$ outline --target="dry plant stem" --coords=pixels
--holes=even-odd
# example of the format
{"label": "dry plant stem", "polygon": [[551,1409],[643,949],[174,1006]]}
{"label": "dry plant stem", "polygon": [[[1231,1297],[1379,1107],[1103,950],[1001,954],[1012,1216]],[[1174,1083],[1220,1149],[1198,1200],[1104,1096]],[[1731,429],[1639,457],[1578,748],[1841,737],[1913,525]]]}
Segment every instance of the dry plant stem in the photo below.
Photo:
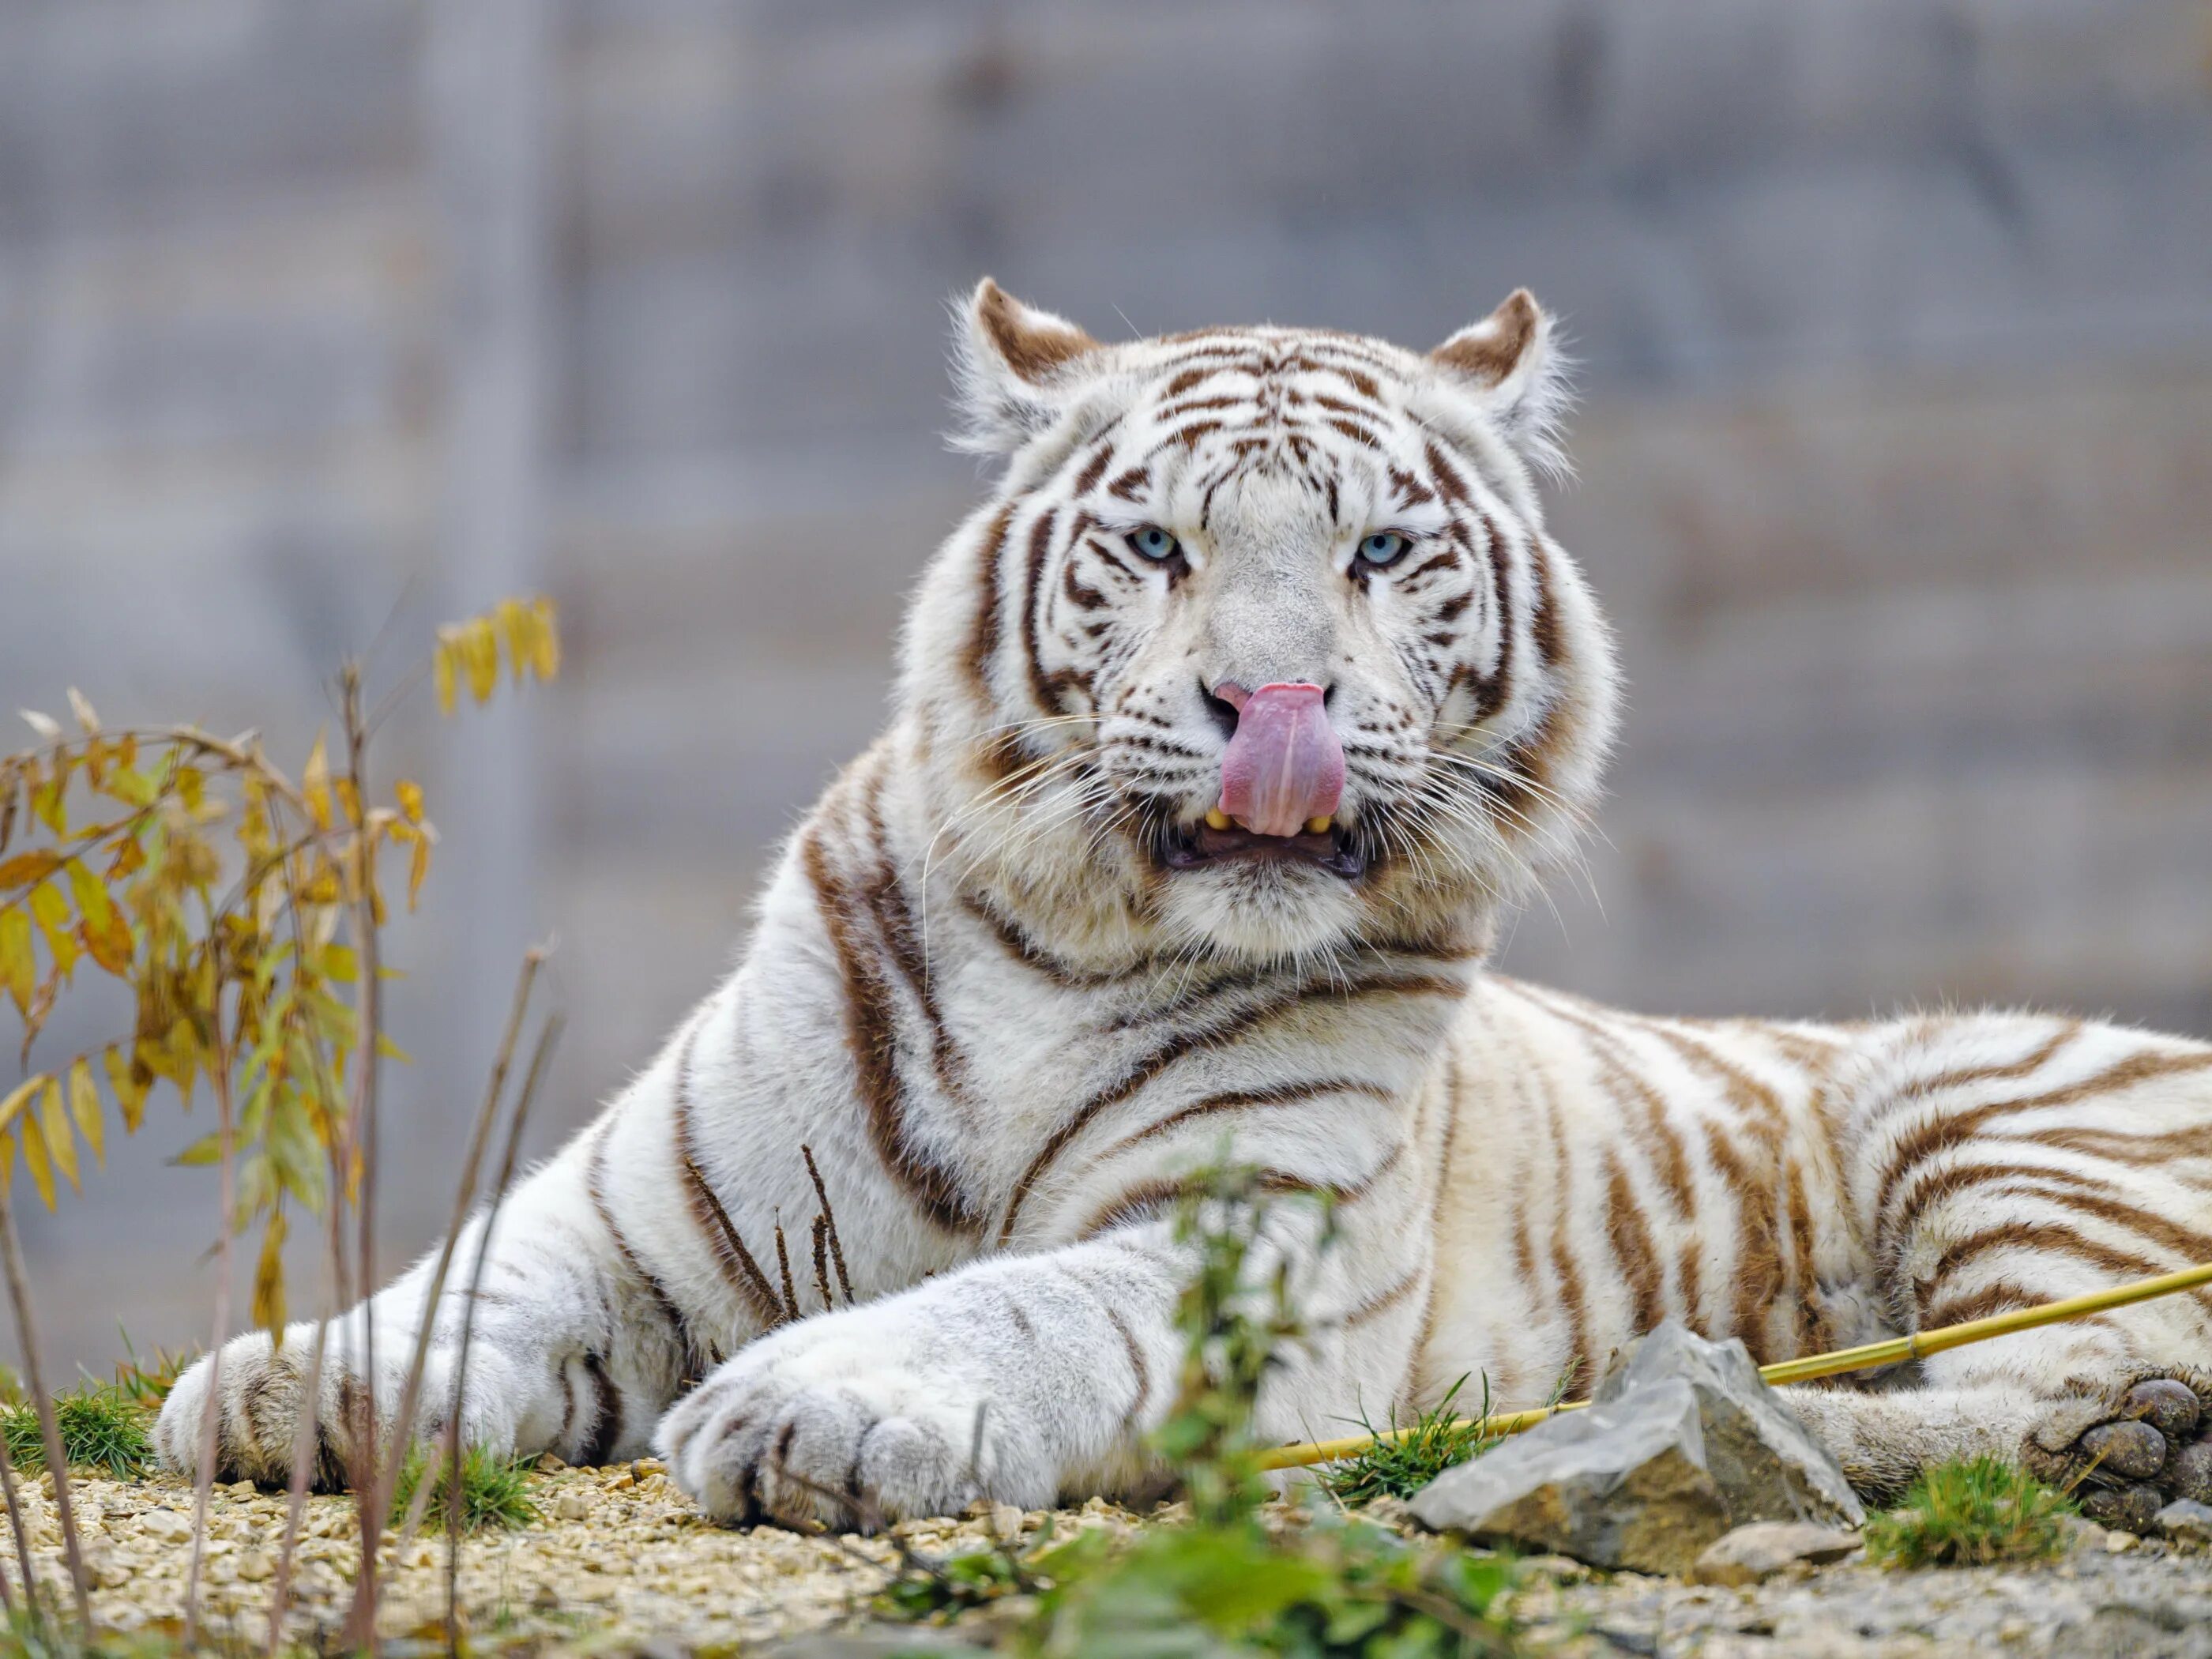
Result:
{"label": "dry plant stem", "polygon": [[[0,1496],[3,1498],[22,1577],[26,1609],[34,1629],[41,1619],[41,1607],[19,1501],[15,1473],[6,1450],[4,1440],[0,1440]],[[12,1600],[9,1604],[9,1612],[13,1613]]]}
{"label": "dry plant stem", "polygon": [[[366,850],[357,843],[350,891],[360,990],[357,1009],[356,1091],[350,1116],[360,1172],[355,1276],[364,1294],[375,1281],[374,1197],[378,1161],[377,1087],[380,1058],[381,969],[380,941]],[[354,1438],[361,1559],[343,1638],[348,1648],[360,1651],[373,1647],[380,1589],[377,1547],[389,1507],[389,1488],[381,1476],[375,1401],[377,1372],[374,1322],[365,1311],[362,1319],[363,1377]],[[361,676],[358,665],[349,662],[341,671],[342,706],[349,778],[356,800],[367,801]]]}
{"label": "dry plant stem", "polygon": [[[825,1237],[841,1292],[847,1306],[853,1306],[854,1297],[832,1205],[810,1146],[802,1145],[801,1152],[821,1208],[817,1223]],[[827,1306],[826,1288],[823,1297]]]}
{"label": "dry plant stem", "polygon": [[9,1183],[0,1171],[0,1247],[24,1364],[24,1373],[38,1414],[46,1463],[54,1478],[57,1513],[63,1536],[76,1610],[82,1626],[89,1632],[91,1620],[86,1579],[75,1522],[67,1465],[52,1401],[44,1382],[34,1318],[13,1215]]}
{"label": "dry plant stem", "polygon": [[542,1028],[511,1116],[488,1209],[483,1240],[471,1268],[456,1364],[453,1407],[447,1433],[448,1502],[447,1522],[446,1624],[449,1654],[459,1656],[458,1577],[461,1508],[461,1407],[472,1339],[474,1317],[490,1238],[514,1175],[522,1132],[538,1086],[563,1026],[556,1014]]}
{"label": "dry plant stem", "polygon": [[795,1316],[793,1310],[785,1306],[744,1243],[728,1214],[694,1159],[687,1155],[682,1162],[695,1192],[705,1200],[709,1213],[716,1224],[725,1251],[724,1261],[740,1268],[765,1304],[782,1310],[772,1329]]}
{"label": "dry plant stem", "polygon": [[[275,1659],[282,1644],[283,1620],[288,1603],[311,1465],[317,1450],[319,1389],[331,1317],[318,1322],[301,1396],[305,1405],[295,1430],[284,1533],[273,1583],[266,1650],[269,1659]],[[338,1306],[344,1306],[341,1292]]]}
{"label": "dry plant stem", "polygon": [[[453,1215],[425,1295],[422,1316],[394,1416],[390,1457],[379,1464],[372,1449],[369,1474],[361,1489],[363,1505],[364,1559],[349,1621],[349,1638],[366,1644],[373,1637],[374,1590],[367,1555],[374,1547],[368,1529],[374,1516],[380,1535],[382,1517],[388,1516],[398,1473],[410,1444],[428,1353],[453,1256],[474,1197],[482,1160],[522,1027],[537,974],[546,956],[545,948],[534,946],[525,952],[510,1012],[474,1124],[457,1188]],[[420,1509],[410,1505],[408,1530],[419,1520]],[[348,704],[349,722],[357,713],[357,696]],[[365,1214],[370,1199],[365,1176],[362,1204]],[[364,1316],[363,1325],[373,1328],[373,1322]],[[364,1283],[368,1282],[364,1249]]]}
{"label": "dry plant stem", "polygon": [[208,1508],[216,1462],[223,1346],[228,1327],[232,1270],[231,1241],[234,1226],[234,1118],[229,1059],[218,1031],[213,1071],[219,1112],[219,1197],[218,1272],[208,1392],[202,1415],[196,1473],[192,1548],[187,1573],[185,1645],[188,1650],[198,1645],[199,1586],[204,1563]]}

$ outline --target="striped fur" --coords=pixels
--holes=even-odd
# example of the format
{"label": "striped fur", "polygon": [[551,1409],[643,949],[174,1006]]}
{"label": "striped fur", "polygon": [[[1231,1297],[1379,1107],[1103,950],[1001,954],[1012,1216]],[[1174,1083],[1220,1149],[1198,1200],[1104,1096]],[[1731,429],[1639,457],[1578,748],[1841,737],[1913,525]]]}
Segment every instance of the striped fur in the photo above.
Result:
{"label": "striped fur", "polygon": [[[476,1438],[576,1460],[658,1449],[711,1514],[849,1520],[1146,1486],[1141,1435],[1164,1411],[1177,1358],[1170,1312],[1188,1266],[1165,1218],[1183,1176],[1228,1143],[1278,1188],[1334,1194],[1340,1237],[1322,1250],[1305,1206],[1280,1206],[1267,1239],[1293,1271],[1316,1333],[1262,1398],[1263,1429],[1296,1438],[1483,1371],[1503,1399],[1534,1400],[1668,1316],[1777,1359],[2212,1258],[2212,1048],[2039,1015],[1938,1014],[1853,1026],[1641,1018],[1484,972],[1499,916],[1573,849],[1613,731],[1615,680],[1608,636],[1572,560],[1547,536],[1535,488],[1560,398],[1546,319],[1523,294],[1429,356],[1321,331],[1231,328],[1109,347],[984,283],[966,312],[963,442],[1008,457],[999,484],[931,563],[911,614],[893,725],[831,787],[785,850],[742,963],[592,1126],[517,1190],[489,1249],[463,1420]],[[1798,1404],[1870,1492],[1891,1490],[1929,1459],[1983,1448],[2062,1457],[2140,1374],[2183,1374],[2212,1353],[2205,1299],[2187,1297],[1948,1355],[1878,1389],[1802,1391]],[[1347,759],[1341,822],[1361,874],[1274,860],[1170,869],[1162,852],[1214,802],[1225,737],[1208,685],[1320,683]],[[248,1334],[222,1355],[223,1472],[276,1480],[288,1465],[309,1327],[276,1349]],[[420,1265],[343,1324],[319,1406],[322,1472],[342,1468],[363,1382],[387,1412],[427,1286]],[[774,1231],[805,1232],[817,1209],[802,1144],[823,1167],[862,1306],[787,1314]],[[181,1382],[161,1422],[163,1455],[185,1466],[211,1366]],[[436,1310],[428,1400],[449,1411],[459,1291]],[[1386,529],[1409,544],[1387,570],[1358,562],[1360,538]],[[1151,563],[1127,539],[1146,525],[1172,530],[1182,550]],[[376,1321],[378,1376],[361,1376],[363,1318]]]}

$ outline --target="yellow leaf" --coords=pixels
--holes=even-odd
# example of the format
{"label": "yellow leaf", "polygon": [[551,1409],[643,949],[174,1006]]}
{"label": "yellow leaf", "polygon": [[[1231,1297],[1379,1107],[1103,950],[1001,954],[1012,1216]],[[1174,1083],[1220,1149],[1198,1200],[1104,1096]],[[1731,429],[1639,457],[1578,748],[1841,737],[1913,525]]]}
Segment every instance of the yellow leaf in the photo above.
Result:
{"label": "yellow leaf", "polygon": [[198,1048],[196,1035],[190,1019],[180,1016],[172,1026],[167,1036],[171,1074],[188,1109],[192,1092]]}
{"label": "yellow leaf", "polygon": [[12,1130],[0,1131],[0,1189],[10,1189],[16,1148],[15,1133]]}
{"label": "yellow leaf", "polygon": [[27,852],[0,862],[0,890],[6,890],[42,881],[61,866],[62,860],[58,854],[49,849],[40,848]]}
{"label": "yellow leaf", "polygon": [[0,983],[15,1000],[21,1012],[27,1017],[36,983],[36,965],[33,951],[31,921],[27,914],[19,907],[0,911]]}
{"label": "yellow leaf", "polygon": [[80,725],[88,735],[97,736],[100,730],[97,715],[92,705],[75,686],[67,689],[67,696],[73,712]]}
{"label": "yellow leaf", "polygon": [[[49,1078],[42,1092],[38,1121],[44,1131],[52,1160],[69,1180],[73,1189],[81,1192],[74,1138],[71,1133],[59,1079]],[[27,1116],[27,1124],[33,1121]]]}
{"label": "yellow leaf", "polygon": [[498,666],[497,635],[491,618],[480,617],[465,625],[468,672],[471,694],[480,706],[488,702],[496,686]]}
{"label": "yellow leaf", "polygon": [[104,1170],[104,1135],[100,1102],[88,1058],[79,1058],[70,1068],[69,1101],[70,1117],[93,1152],[97,1161]]}
{"label": "yellow leaf", "polygon": [[420,824],[422,819],[424,806],[424,798],[420,785],[410,780],[401,778],[394,785],[395,794],[404,818],[409,824]]}
{"label": "yellow leaf", "polygon": [[11,1127],[15,1119],[23,1114],[29,1101],[47,1079],[45,1074],[41,1073],[31,1077],[0,1100],[0,1130]]}
{"label": "yellow leaf", "polygon": [[42,1199],[50,1212],[57,1209],[57,1196],[46,1146],[36,1117],[27,1114],[21,1120],[21,1133],[26,1164]]}
{"label": "yellow leaf", "polygon": [[253,1284],[252,1315],[257,1325],[275,1335],[281,1336],[286,1313],[282,1253],[288,1225],[282,1208],[272,1210],[266,1223]]}
{"label": "yellow leaf", "polygon": [[301,775],[301,788],[319,829],[328,830],[332,825],[332,812],[330,786],[330,773],[325,733],[319,731]]}
{"label": "yellow leaf", "polygon": [[552,599],[540,597],[533,600],[532,607],[533,627],[533,671],[540,682],[550,681],[557,675],[561,659],[556,612]]}
{"label": "yellow leaf", "polygon": [[176,771],[173,787],[188,811],[198,813],[204,795],[204,775],[198,769],[190,766],[182,766]]}
{"label": "yellow leaf", "polygon": [[519,684],[526,665],[532,658],[534,619],[531,611],[519,600],[510,598],[501,600],[495,612],[500,629],[505,636],[512,679]]}
{"label": "yellow leaf", "polygon": [[120,842],[107,871],[106,878],[111,882],[125,878],[145,866],[147,859],[143,845],[135,837],[126,836]]}
{"label": "yellow leaf", "polygon": [[111,1087],[116,1097],[126,1133],[134,1133],[143,1122],[145,1103],[152,1076],[133,1063],[119,1046],[111,1046],[106,1053],[106,1066]]}
{"label": "yellow leaf", "polygon": [[434,655],[434,675],[437,698],[442,713],[451,715],[456,708],[456,672],[454,659],[454,642],[447,635],[447,630],[441,630]]}
{"label": "yellow leaf", "polygon": [[350,777],[341,777],[334,781],[333,786],[348,823],[358,827],[362,821],[361,807],[357,791]]}
{"label": "yellow leaf", "polygon": [[65,976],[70,973],[82,947],[71,931],[71,914],[68,900],[57,885],[44,884],[33,890],[29,901],[30,909],[54,959],[57,970]]}
{"label": "yellow leaf", "polygon": [[409,877],[408,905],[410,914],[415,910],[419,893],[428,872],[430,848],[428,838],[416,837],[413,848]]}
{"label": "yellow leaf", "polygon": [[358,959],[352,947],[333,943],[325,946],[321,955],[322,970],[325,977],[337,983],[349,984],[356,982],[358,975]]}

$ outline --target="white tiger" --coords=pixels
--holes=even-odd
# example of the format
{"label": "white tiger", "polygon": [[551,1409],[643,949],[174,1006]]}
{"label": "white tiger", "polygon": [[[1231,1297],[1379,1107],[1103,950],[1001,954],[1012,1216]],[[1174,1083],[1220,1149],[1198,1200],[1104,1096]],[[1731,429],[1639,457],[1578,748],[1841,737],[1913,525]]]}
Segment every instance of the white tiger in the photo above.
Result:
{"label": "white tiger", "polygon": [[[1615,672],[1607,630],[1572,561],[1547,537],[1534,476],[1551,465],[1562,388],[1547,319],[1524,291],[1427,355],[1321,330],[1230,328],[1109,346],[983,282],[963,309],[964,443],[1009,459],[997,487],[930,563],[912,609],[891,728],[836,781],[784,851],[742,963],[599,1118],[516,1190],[489,1246],[461,1418],[471,1440],[589,1463],[655,1449],[712,1516],[846,1522],[1148,1487],[1145,1433],[1169,1407],[1178,1351],[1170,1315],[1188,1264],[1167,1214],[1186,1174],[1232,1138],[1271,1186],[1333,1193],[1339,1237],[1322,1250],[1306,1206],[1278,1206],[1267,1243],[1294,1271],[1315,1334],[1263,1391],[1262,1431],[1297,1439],[1482,1372],[1501,1399],[1531,1401],[1668,1315],[1775,1359],[2212,1259],[2212,1048],[2043,1015],[1944,1014],[1853,1026],[1635,1018],[1485,972],[1501,912],[1573,847],[1615,725]],[[1929,1460],[1987,1449],[2061,1470],[2094,1455],[2103,1512],[2134,1523],[2173,1492],[2212,1497],[2212,1443],[2196,1438],[2212,1328],[2199,1294],[1944,1354],[1881,1390],[1795,1390],[1795,1402],[1870,1494],[1892,1493]],[[245,1335],[222,1351],[218,1458],[224,1477],[286,1478],[312,1327]],[[835,1200],[857,1307],[763,1265],[779,1219],[799,1231],[817,1207],[804,1146]],[[359,1316],[343,1322],[319,1402],[318,1473],[342,1478],[362,1387]],[[428,1289],[425,1263],[375,1297],[374,1401],[387,1421]],[[452,1355],[481,1218],[465,1237],[430,1347],[429,1419],[450,1410]],[[190,1468],[212,1369],[203,1360],[176,1387],[159,1425],[164,1457]]]}

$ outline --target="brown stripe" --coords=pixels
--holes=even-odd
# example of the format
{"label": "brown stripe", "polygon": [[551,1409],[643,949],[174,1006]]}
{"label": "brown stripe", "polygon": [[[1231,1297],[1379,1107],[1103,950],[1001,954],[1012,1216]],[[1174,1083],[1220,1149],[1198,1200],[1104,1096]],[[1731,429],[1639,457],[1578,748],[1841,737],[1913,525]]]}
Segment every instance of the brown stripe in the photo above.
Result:
{"label": "brown stripe", "polygon": [[951,1233],[972,1234],[983,1224],[948,1170],[915,1152],[905,1137],[905,1091],[899,1073],[895,1019],[889,988],[854,914],[854,897],[829,862],[818,822],[803,833],[801,865],[812,886],[840,970],[848,1047],[872,1144],[882,1163],[915,1205],[933,1224]]}
{"label": "brown stripe", "polygon": [[2172,1130],[2143,1133],[2100,1127],[2059,1127],[2014,1134],[2011,1139],[2053,1147],[2115,1163],[2162,1165],[2178,1159],[2212,1158],[2212,1122],[2202,1122]]}
{"label": "brown stripe", "polygon": [[1790,1291],[1794,1310],[1795,1356],[1822,1352],[1827,1349],[1826,1322],[1814,1303],[1817,1278],[1814,1229],[1801,1164],[1794,1158],[1785,1159],[1785,1195],[1789,1212],[1791,1247]]}
{"label": "brown stripe", "polygon": [[1011,502],[1000,509],[989,522],[978,556],[976,609],[962,660],[971,688],[987,708],[996,702],[990,681],[990,664],[998,649],[1000,638],[1000,560],[1007,530],[1016,507]]}
{"label": "brown stripe", "polygon": [[1899,1184],[1913,1166],[1965,1142],[1994,1118],[2073,1103],[2098,1095],[2117,1092],[2161,1078],[2212,1068],[2212,1049],[2185,1054],[2139,1053],[2081,1081],[2033,1096],[1990,1102],[1935,1119],[1898,1140],[1880,1182],[1875,1212],[1877,1218],[1885,1214]]}
{"label": "brown stripe", "polygon": [[2058,1224],[2013,1220],[1985,1228],[1956,1240],[1943,1251],[1932,1268],[1916,1280],[1916,1301],[1923,1305],[1944,1281],[1961,1267],[1990,1251],[2008,1249],[2029,1249],[2088,1261],[2103,1270],[2127,1279],[2148,1277],[2173,1270],[2173,1263],[2112,1247],[2087,1237],[2074,1228]]}
{"label": "brown stripe", "polygon": [[1302,987],[1287,995],[1255,1003],[1228,1016],[1212,1026],[1176,1033],[1127,1070],[1115,1083],[1085,1100],[1054,1131],[1015,1183],[997,1236],[1000,1245],[1008,1242],[1024,1203],[1054,1161],[1099,1114],[1130,1098],[1175,1063],[1187,1055],[1215,1048],[1279,1016],[1317,1001],[1336,1004],[1377,994],[1465,994],[1465,984],[1432,975],[1410,975],[1364,982],[1327,997],[1317,997]]}
{"label": "brown stripe", "polygon": [[2047,1299],[2044,1293],[2008,1280],[1995,1283],[1978,1291],[1945,1301],[1924,1310],[1920,1329],[1934,1329],[1987,1316],[1998,1312],[2033,1306]]}
{"label": "brown stripe", "polygon": [[965,910],[988,930],[1009,956],[1061,988],[1092,988],[1120,981],[1126,976],[1119,971],[1094,972],[1076,968],[1049,954],[1024,931],[964,891],[959,896]]}
{"label": "brown stripe", "polygon": [[941,1091],[953,1102],[968,1102],[970,1094],[968,1059],[951,1035],[935,998],[902,874],[889,852],[890,842],[881,811],[884,773],[880,767],[870,772],[864,786],[863,810],[869,842],[878,854],[878,866],[860,889],[890,955],[920,1009],[930,1035],[933,1069]]}
{"label": "brown stripe", "polygon": [[1393,1091],[1381,1084],[1357,1079],[1331,1078],[1255,1090],[1237,1091],[1209,1095],[1165,1116],[1128,1136],[1100,1156],[1101,1164],[1193,1119],[1222,1111],[1303,1103],[1333,1095],[1359,1095],[1386,1102],[1393,1098]]}
{"label": "brown stripe", "polygon": [[592,1425],[576,1462],[585,1468],[599,1467],[608,1463],[619,1443],[622,1431],[623,1405],[621,1392],[609,1374],[600,1355],[587,1351],[582,1358],[583,1366],[595,1385],[596,1404]]}
{"label": "brown stripe", "polygon": [[1929,1174],[1924,1163],[1909,1182],[1893,1212],[1884,1219],[1876,1234],[1878,1254],[1891,1255],[1902,1247],[1897,1242],[1913,1236],[1925,1212],[1959,1193],[1988,1182],[1992,1185],[2028,1179],[2101,1192],[2109,1191],[2109,1182],[2058,1167],[2041,1164],[1958,1163]]}
{"label": "brown stripe", "polygon": [[1917,1103],[1934,1093],[1980,1083],[2014,1079],[2031,1075],[2053,1059],[2083,1029],[2081,1021],[2070,1018],[2030,1053],[2018,1060],[1997,1065],[1948,1070],[1905,1086],[1883,1109],[1887,1110],[1905,1103]]}
{"label": "brown stripe", "polygon": [[1096,485],[1114,458],[1115,450],[1110,441],[1101,441],[1091,459],[1073,481],[1073,492],[1079,495],[1087,493]]}
{"label": "brown stripe", "polygon": [[738,1291],[763,1331],[785,1322],[787,1316],[773,1290],[698,1164],[693,1134],[688,1085],[690,1059],[698,1029],[695,1024],[678,1058],[672,1107],[672,1139],[693,1216],[727,1283]]}
{"label": "brown stripe", "polygon": [[[1112,1228],[1144,1219],[1181,1200],[1189,1192],[1202,1189],[1205,1176],[1185,1175],[1140,1182],[1097,1211],[1073,1236],[1077,1242],[1087,1241]],[[1397,1163],[1403,1147],[1395,1146],[1376,1169],[1366,1176],[1352,1183],[1334,1183],[1312,1180],[1277,1169],[1262,1169],[1254,1172],[1254,1184],[1261,1193],[1277,1195],[1304,1194],[1320,1197],[1340,1207],[1358,1201]]]}
{"label": "brown stripe", "polygon": [[1144,1354],[1133,1332],[1119,1310],[1103,1297],[1099,1299],[1108,1319],[1122,1341],[1133,1375],[1134,1392],[1131,1403],[1123,1415],[1121,1426],[1124,1433],[1139,1420],[1150,1393],[1150,1372]]}
{"label": "brown stripe", "polygon": [[1353,1329],[1378,1319],[1409,1297],[1421,1284],[1426,1271],[1425,1267],[1417,1267],[1389,1287],[1368,1297],[1344,1315],[1339,1322],[1344,1329]]}
{"label": "brown stripe", "polygon": [[1583,1280],[1570,1245],[1569,1226],[1573,1201],[1571,1167],[1562,1137],[1557,1112],[1546,1115],[1553,1146],[1553,1164],[1559,1172],[1558,1199],[1552,1218],[1550,1256],[1561,1303],[1569,1323],[1571,1370],[1568,1382],[1581,1379],[1586,1385],[1595,1367],[1590,1348]]}
{"label": "brown stripe", "polygon": [[1722,1127],[1708,1120],[1703,1126],[1710,1160],[1735,1197],[1737,1212],[1737,1235],[1729,1333],[1742,1338],[1754,1359],[1764,1365],[1771,1358],[1765,1321],[1778,1296],[1781,1277],[1773,1194],[1767,1183],[1748,1166]]}
{"label": "brown stripe", "polygon": [[2091,1190],[2063,1190],[2035,1194],[2044,1201],[2092,1216],[2133,1232],[2191,1263],[2212,1261],[2212,1236],[2191,1228],[2171,1218],[2110,1195],[2111,1188],[2101,1193]]}
{"label": "brown stripe", "polygon": [[[617,1224],[604,1187],[606,1151],[615,1121],[611,1115],[605,1119],[594,1143],[587,1172],[586,1190],[599,1218],[611,1241],[624,1267],[645,1288],[651,1301],[674,1334],[684,1358],[684,1376],[680,1386],[686,1388],[703,1377],[706,1370],[720,1362],[720,1354],[698,1343],[689,1323],[660,1279],[642,1263]],[[480,1292],[480,1299],[489,1299],[489,1292]]]}
{"label": "brown stripe", "polygon": [[1638,1335],[1655,1328],[1665,1316],[1659,1257],[1656,1246],[1618,1154],[1608,1148],[1604,1157],[1607,1176],[1607,1232],[1620,1273],[1630,1287],[1633,1303],[1633,1332]]}
{"label": "brown stripe", "polygon": [[1039,611],[1041,608],[1043,568],[1049,556],[1057,520],[1057,509],[1048,509],[1034,524],[1028,540],[1026,576],[1022,603],[1023,642],[1025,668],[1032,698],[1042,712],[1048,715],[1063,712],[1058,694],[1058,681],[1045,672],[1041,659]]}

